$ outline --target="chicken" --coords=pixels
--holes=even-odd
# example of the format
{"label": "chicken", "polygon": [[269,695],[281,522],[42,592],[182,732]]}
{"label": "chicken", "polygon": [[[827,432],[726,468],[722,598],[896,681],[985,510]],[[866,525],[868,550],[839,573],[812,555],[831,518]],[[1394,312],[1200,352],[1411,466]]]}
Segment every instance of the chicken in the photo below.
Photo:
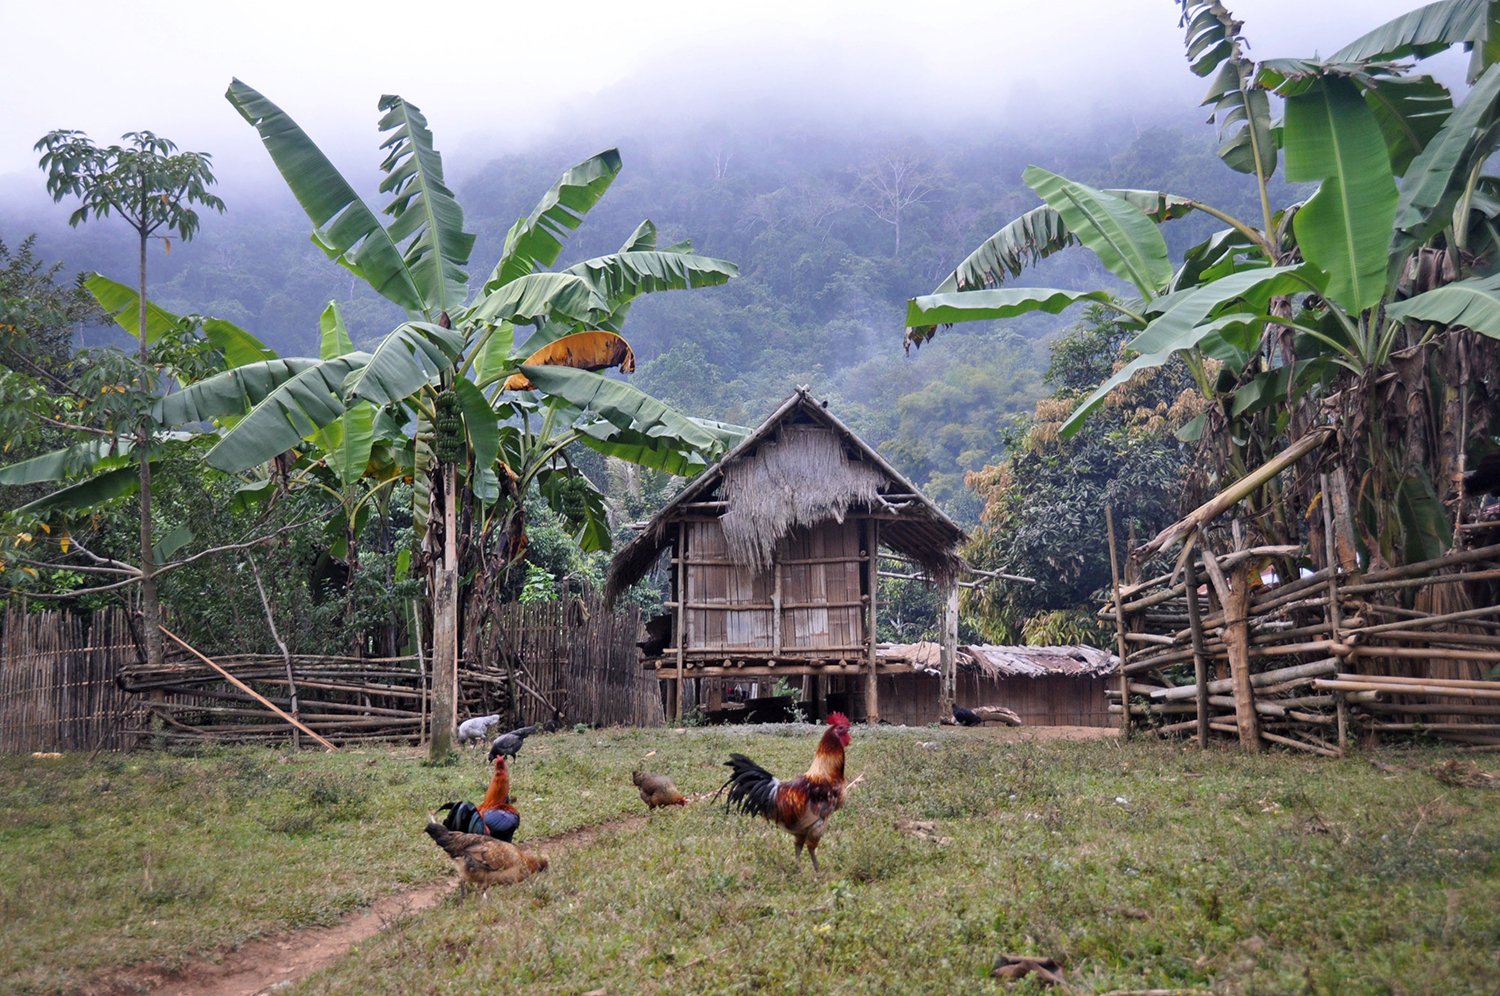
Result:
{"label": "chicken", "polygon": [[522,746],[526,738],[540,728],[535,725],[529,725],[506,733],[496,738],[492,745],[488,756],[492,760],[501,755],[507,756],[513,759]]}
{"label": "chicken", "polygon": [[677,788],[670,778],[638,771],[632,773],[632,780],[638,789],[643,802],[651,809],[674,805],[685,806],[688,800]]}
{"label": "chicken", "polygon": [[973,711],[954,703],[952,707],[953,717],[959,725],[970,727],[979,726],[983,724],[983,720]]}
{"label": "chicken", "polygon": [[513,844],[476,834],[452,831],[433,819],[425,828],[427,834],[452,858],[460,876],[460,896],[470,884],[484,891],[494,885],[516,883],[549,867],[545,855],[522,849]]}
{"label": "chicken", "polygon": [[489,715],[470,718],[459,725],[457,733],[457,739],[460,744],[467,744],[481,740],[489,736],[492,729],[500,723],[500,717],[497,713]]}
{"label": "chicken", "polygon": [[782,782],[746,756],[734,752],[726,764],[734,772],[719,792],[727,788],[726,811],[734,807],[743,813],[764,817],[793,835],[798,859],[805,845],[815,873],[819,870],[815,852],[831,816],[843,805],[848,788],[844,777],[845,749],[850,741],[850,722],[841,712],[829,714],[827,728],[818,744],[812,765],[804,775],[787,782]]}
{"label": "chicken", "polygon": [[511,803],[508,763],[504,755],[494,758],[494,773],[486,793],[477,807],[467,802],[450,802],[439,808],[439,811],[451,810],[451,815],[444,820],[445,829],[487,835],[509,843],[520,824],[520,815]]}

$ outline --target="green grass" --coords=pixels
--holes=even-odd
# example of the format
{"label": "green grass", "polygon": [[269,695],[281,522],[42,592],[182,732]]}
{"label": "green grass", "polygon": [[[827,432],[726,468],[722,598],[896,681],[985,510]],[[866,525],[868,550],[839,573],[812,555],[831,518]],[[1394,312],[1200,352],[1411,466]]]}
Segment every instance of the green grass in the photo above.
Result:
{"label": "green grass", "polygon": [[[550,872],[517,886],[406,918],[297,990],[304,993],[742,991],[964,992],[996,990],[987,972],[999,952],[1057,957],[1080,991],[1185,987],[1222,992],[1492,992],[1500,975],[1500,790],[1443,785],[1429,770],[1452,753],[1438,747],[1379,753],[1390,774],[1357,757],[1342,761],[1185,750],[1155,743],[1032,742],[953,731],[856,730],[848,770],[868,775],[823,839],[821,878],[795,862],[789,836],[707,804],[654,813],[644,827],[611,832],[554,858]],[[381,894],[448,875],[445,859],[420,831],[426,809],[458,792],[475,798],[485,782],[482,761],[432,770],[408,754],[287,755],[239,749],[202,755],[0,760],[0,975],[8,991],[68,988],[111,966],[186,958],[280,927],[325,922]],[[717,789],[729,750],[742,750],[782,775],[804,770],[815,740],[810,730],[606,731],[532,739],[515,768],[514,791],[525,818],[522,837],[543,836],[641,810],[627,774],[642,755],[690,794]],[[946,845],[918,838],[895,827],[899,819],[932,820]],[[1479,756],[1486,770],[1500,771],[1500,758]]]}

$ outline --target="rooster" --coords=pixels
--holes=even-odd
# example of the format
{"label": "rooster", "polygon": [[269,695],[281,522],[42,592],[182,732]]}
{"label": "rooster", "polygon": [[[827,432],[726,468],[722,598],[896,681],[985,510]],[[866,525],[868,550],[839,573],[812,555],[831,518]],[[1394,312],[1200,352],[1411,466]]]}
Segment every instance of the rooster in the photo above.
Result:
{"label": "rooster", "polygon": [[451,810],[443,825],[450,830],[490,836],[509,843],[520,824],[520,815],[510,801],[510,783],[507,759],[502,755],[494,758],[494,772],[487,792],[477,807],[465,802],[450,802],[439,808],[439,812]]}
{"label": "rooster", "polygon": [[474,885],[483,892],[493,885],[515,883],[549,867],[545,856],[487,836],[450,830],[433,818],[424,830],[453,860],[460,876],[460,894],[462,898],[468,885]]}
{"label": "rooster", "polygon": [[804,775],[784,783],[743,754],[733,753],[726,764],[734,772],[719,792],[729,789],[725,809],[738,808],[742,813],[764,817],[793,835],[798,859],[805,845],[815,873],[819,871],[816,849],[830,817],[843,805],[848,789],[844,776],[845,750],[850,741],[850,722],[841,712],[828,715],[828,726],[818,745],[812,765]]}
{"label": "rooster", "polygon": [[527,737],[539,729],[538,725],[529,725],[503,734],[495,739],[488,754],[489,759],[493,760],[503,755],[514,759]]}
{"label": "rooster", "polygon": [[669,777],[634,771],[631,779],[638,789],[643,802],[651,809],[674,805],[686,806],[688,801]]}

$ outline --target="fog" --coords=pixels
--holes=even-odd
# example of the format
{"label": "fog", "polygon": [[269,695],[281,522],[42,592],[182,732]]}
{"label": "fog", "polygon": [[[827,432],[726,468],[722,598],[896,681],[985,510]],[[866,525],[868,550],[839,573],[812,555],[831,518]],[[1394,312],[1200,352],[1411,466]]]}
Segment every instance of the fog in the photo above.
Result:
{"label": "fog", "polygon": [[[13,97],[0,121],[0,195],[12,202],[43,197],[32,144],[49,129],[78,127],[102,143],[132,129],[149,128],[189,148],[213,153],[224,190],[238,193],[271,179],[269,162],[252,131],[222,97],[230,77],[242,78],[288,110],[351,176],[372,171],[378,95],[396,91],[424,109],[457,177],[489,157],[568,137],[591,149],[617,142],[622,134],[752,118],[803,126],[889,131],[934,140],[954,130],[1084,129],[1101,119],[1187,113],[1205,90],[1184,62],[1178,4],[1163,0],[1118,0],[1066,6],[1007,1],[988,5],[942,0],[917,5],[776,0],[734,5],[658,0],[643,5],[581,0],[567,6],[439,0],[418,5],[377,0],[358,5],[279,0],[238,7],[160,0],[127,4],[90,0],[70,4],[66,20],[50,5],[9,1],[0,8],[0,39]],[[1324,54],[1411,6],[1411,0],[1243,0],[1232,4],[1258,57]]]}

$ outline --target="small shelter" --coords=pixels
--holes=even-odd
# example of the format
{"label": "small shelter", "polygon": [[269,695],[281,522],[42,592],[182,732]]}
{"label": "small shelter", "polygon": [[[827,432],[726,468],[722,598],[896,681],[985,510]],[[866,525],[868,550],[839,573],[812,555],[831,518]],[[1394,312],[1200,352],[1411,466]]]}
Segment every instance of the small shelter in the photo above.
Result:
{"label": "small shelter", "polygon": [[[1119,723],[1110,713],[1107,693],[1110,677],[1118,672],[1119,658],[1108,651],[1085,646],[1007,646],[977,645],[959,647],[956,656],[957,677],[954,701],[964,707],[1002,706],[1012,710],[1026,726],[1111,726]],[[911,644],[882,644],[877,648],[882,665],[881,692],[888,704],[885,717],[893,723],[925,723],[938,707],[941,688],[941,657],[939,644],[924,642]],[[904,665],[904,674],[886,665]]]}
{"label": "small shelter", "polygon": [[910,674],[908,664],[880,664],[876,646],[878,551],[884,549],[917,565],[945,590],[943,710],[952,700],[957,633],[958,549],[965,535],[957,525],[804,388],[799,388],[761,425],[691,483],[616,554],[610,570],[605,599],[612,602],[670,551],[671,591],[658,639],[643,644],[643,664],[667,683],[669,717],[681,718],[684,682],[710,678],[808,677],[816,711],[822,716],[831,700],[854,716],[874,723],[880,716],[876,675],[882,672]]}

